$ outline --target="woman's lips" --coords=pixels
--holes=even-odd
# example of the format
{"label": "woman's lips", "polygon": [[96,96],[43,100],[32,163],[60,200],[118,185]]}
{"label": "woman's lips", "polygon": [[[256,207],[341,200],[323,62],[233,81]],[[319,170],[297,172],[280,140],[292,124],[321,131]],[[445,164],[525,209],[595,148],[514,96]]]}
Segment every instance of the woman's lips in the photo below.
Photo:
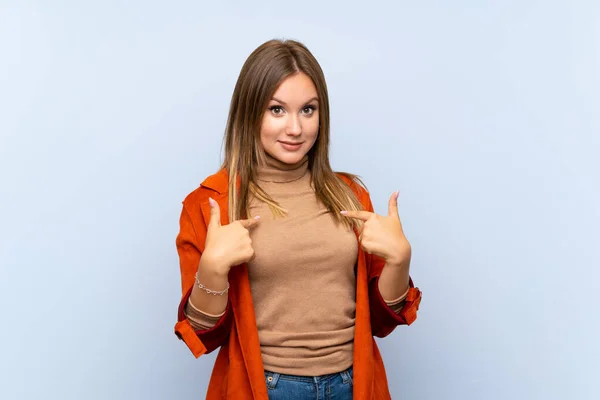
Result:
{"label": "woman's lips", "polygon": [[279,142],[283,148],[289,151],[295,151],[301,148],[302,142],[297,143],[293,142],[289,142],[279,141]]}

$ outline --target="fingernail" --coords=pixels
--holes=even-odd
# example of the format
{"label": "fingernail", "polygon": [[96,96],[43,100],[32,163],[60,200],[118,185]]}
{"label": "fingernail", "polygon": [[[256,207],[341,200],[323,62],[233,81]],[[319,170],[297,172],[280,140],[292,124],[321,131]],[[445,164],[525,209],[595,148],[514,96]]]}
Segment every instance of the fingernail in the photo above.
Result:
{"label": "fingernail", "polygon": [[260,216],[255,216],[254,219],[256,220],[260,220]]}
{"label": "fingernail", "polygon": [[348,212],[344,210],[345,211],[341,211],[339,212],[343,215],[347,215]]}
{"label": "fingernail", "polygon": [[215,200],[210,197],[209,198],[209,203],[211,207],[215,205],[216,204]]}
{"label": "fingernail", "polygon": [[396,191],[395,196],[396,200],[399,196],[399,191]]}

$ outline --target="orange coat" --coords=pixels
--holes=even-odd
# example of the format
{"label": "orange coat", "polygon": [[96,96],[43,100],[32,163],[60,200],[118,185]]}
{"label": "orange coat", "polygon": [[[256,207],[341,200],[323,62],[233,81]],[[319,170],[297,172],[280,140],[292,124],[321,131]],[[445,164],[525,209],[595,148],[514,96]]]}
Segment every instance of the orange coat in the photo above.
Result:
{"label": "orange coat", "polygon": [[[207,399],[268,400],[260,347],[247,268],[246,263],[232,268],[229,275],[230,288],[228,302],[225,313],[213,328],[195,332],[184,315],[184,307],[195,283],[195,275],[204,246],[210,213],[209,196],[217,201],[221,210],[221,224],[228,224],[228,174],[223,170],[205,179],[199,188],[188,195],[184,201],[180,222],[180,230],[176,242],[180,260],[182,294],[175,331],[176,335],[185,342],[195,357],[199,357],[220,347],[208,388]],[[353,399],[376,400],[390,399],[385,369],[378,347],[373,336],[385,337],[401,324],[410,324],[415,320],[422,294],[412,283],[403,309],[398,314],[387,306],[378,289],[378,282],[384,263],[381,258],[364,253],[359,245],[358,259],[356,267],[356,304],[353,371],[354,375]],[[372,212],[373,208],[368,192],[344,176],[339,175],[352,188],[365,209]]]}

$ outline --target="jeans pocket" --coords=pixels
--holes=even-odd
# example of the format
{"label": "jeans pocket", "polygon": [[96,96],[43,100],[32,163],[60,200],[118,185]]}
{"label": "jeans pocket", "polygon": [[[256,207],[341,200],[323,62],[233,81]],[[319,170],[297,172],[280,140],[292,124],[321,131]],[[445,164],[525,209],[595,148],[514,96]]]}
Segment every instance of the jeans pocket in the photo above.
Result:
{"label": "jeans pocket", "polygon": [[268,389],[275,389],[280,376],[280,375],[281,374],[272,372],[266,371],[265,372],[265,381]]}

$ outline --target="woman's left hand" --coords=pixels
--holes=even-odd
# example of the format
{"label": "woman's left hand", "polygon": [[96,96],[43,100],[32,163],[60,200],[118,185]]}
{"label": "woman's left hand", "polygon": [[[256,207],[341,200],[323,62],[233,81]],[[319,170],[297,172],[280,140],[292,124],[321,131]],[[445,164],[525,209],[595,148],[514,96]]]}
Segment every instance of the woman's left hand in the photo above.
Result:
{"label": "woman's left hand", "polygon": [[388,205],[388,216],[382,216],[372,212],[364,211],[342,211],[343,215],[350,218],[355,218],[365,222],[359,237],[362,249],[366,252],[381,257],[386,261],[386,265],[401,267],[406,266],[410,263],[411,253],[411,247],[404,234],[401,222],[399,217],[397,204],[398,192],[394,192],[390,198]]}

